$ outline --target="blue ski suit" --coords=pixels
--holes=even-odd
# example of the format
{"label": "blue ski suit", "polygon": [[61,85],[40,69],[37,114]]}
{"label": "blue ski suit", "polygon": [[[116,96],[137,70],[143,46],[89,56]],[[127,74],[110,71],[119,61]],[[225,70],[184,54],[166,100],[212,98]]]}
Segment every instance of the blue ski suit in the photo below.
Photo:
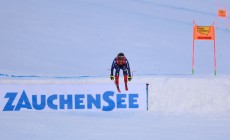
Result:
{"label": "blue ski suit", "polygon": [[123,57],[121,60],[119,57],[116,57],[113,61],[111,68],[111,74],[112,76],[114,72],[114,68],[116,70],[115,72],[115,76],[119,76],[120,69],[124,70],[123,71],[123,75],[125,76],[129,75],[131,78],[131,72],[129,63],[127,59],[125,58],[127,57]]}

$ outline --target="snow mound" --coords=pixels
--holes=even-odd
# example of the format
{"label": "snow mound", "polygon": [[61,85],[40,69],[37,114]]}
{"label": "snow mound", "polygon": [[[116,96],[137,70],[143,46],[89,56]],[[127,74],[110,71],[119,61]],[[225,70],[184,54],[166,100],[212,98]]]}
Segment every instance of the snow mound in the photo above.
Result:
{"label": "snow mound", "polygon": [[[137,83],[142,83],[144,84],[149,83],[149,111],[158,113],[169,114],[175,114],[204,115],[224,115],[229,114],[230,110],[230,76],[203,76],[181,75],[171,75],[167,76],[155,75],[150,76],[137,76],[128,84]],[[109,78],[101,77],[86,77],[82,78],[48,78],[50,79],[42,78],[11,78],[2,80],[0,84],[13,84],[17,83],[22,84],[88,84],[113,83]],[[121,88],[123,85],[121,77]]]}

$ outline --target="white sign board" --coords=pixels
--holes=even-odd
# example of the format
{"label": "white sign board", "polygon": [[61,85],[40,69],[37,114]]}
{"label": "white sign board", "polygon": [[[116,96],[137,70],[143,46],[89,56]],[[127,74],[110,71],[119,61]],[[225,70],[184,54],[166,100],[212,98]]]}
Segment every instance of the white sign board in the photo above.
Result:
{"label": "white sign board", "polygon": [[[47,111],[56,110],[60,111],[64,110],[79,111],[81,110],[86,111],[101,111],[132,110],[146,110],[147,107],[146,102],[146,91],[145,84],[130,84],[129,87],[130,90],[119,93],[117,91],[115,85],[107,84],[28,84],[24,85],[18,84],[0,84],[0,112],[11,111]],[[122,91],[122,84],[121,87]]]}

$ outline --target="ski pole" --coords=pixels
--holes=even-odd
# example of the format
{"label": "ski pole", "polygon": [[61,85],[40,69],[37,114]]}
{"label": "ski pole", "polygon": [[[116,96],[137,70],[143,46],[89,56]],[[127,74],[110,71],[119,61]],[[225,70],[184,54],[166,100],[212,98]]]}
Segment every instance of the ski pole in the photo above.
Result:
{"label": "ski pole", "polygon": [[148,89],[149,83],[146,83],[146,106],[148,112]]}

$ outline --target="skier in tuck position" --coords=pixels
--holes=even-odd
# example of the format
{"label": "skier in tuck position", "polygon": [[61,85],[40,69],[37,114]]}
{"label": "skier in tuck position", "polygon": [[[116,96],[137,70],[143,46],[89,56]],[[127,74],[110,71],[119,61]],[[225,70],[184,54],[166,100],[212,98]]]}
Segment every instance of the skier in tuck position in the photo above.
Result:
{"label": "skier in tuck position", "polygon": [[114,69],[116,70],[115,73],[115,83],[118,90],[118,92],[120,92],[119,83],[119,73],[121,68],[123,71],[124,78],[125,88],[127,92],[128,90],[127,80],[131,81],[132,80],[130,67],[129,64],[128,60],[127,59],[124,54],[125,53],[119,53],[115,59],[113,61],[111,68],[111,72],[110,79],[113,80],[114,80],[114,75],[113,77],[114,71],[113,73]]}

